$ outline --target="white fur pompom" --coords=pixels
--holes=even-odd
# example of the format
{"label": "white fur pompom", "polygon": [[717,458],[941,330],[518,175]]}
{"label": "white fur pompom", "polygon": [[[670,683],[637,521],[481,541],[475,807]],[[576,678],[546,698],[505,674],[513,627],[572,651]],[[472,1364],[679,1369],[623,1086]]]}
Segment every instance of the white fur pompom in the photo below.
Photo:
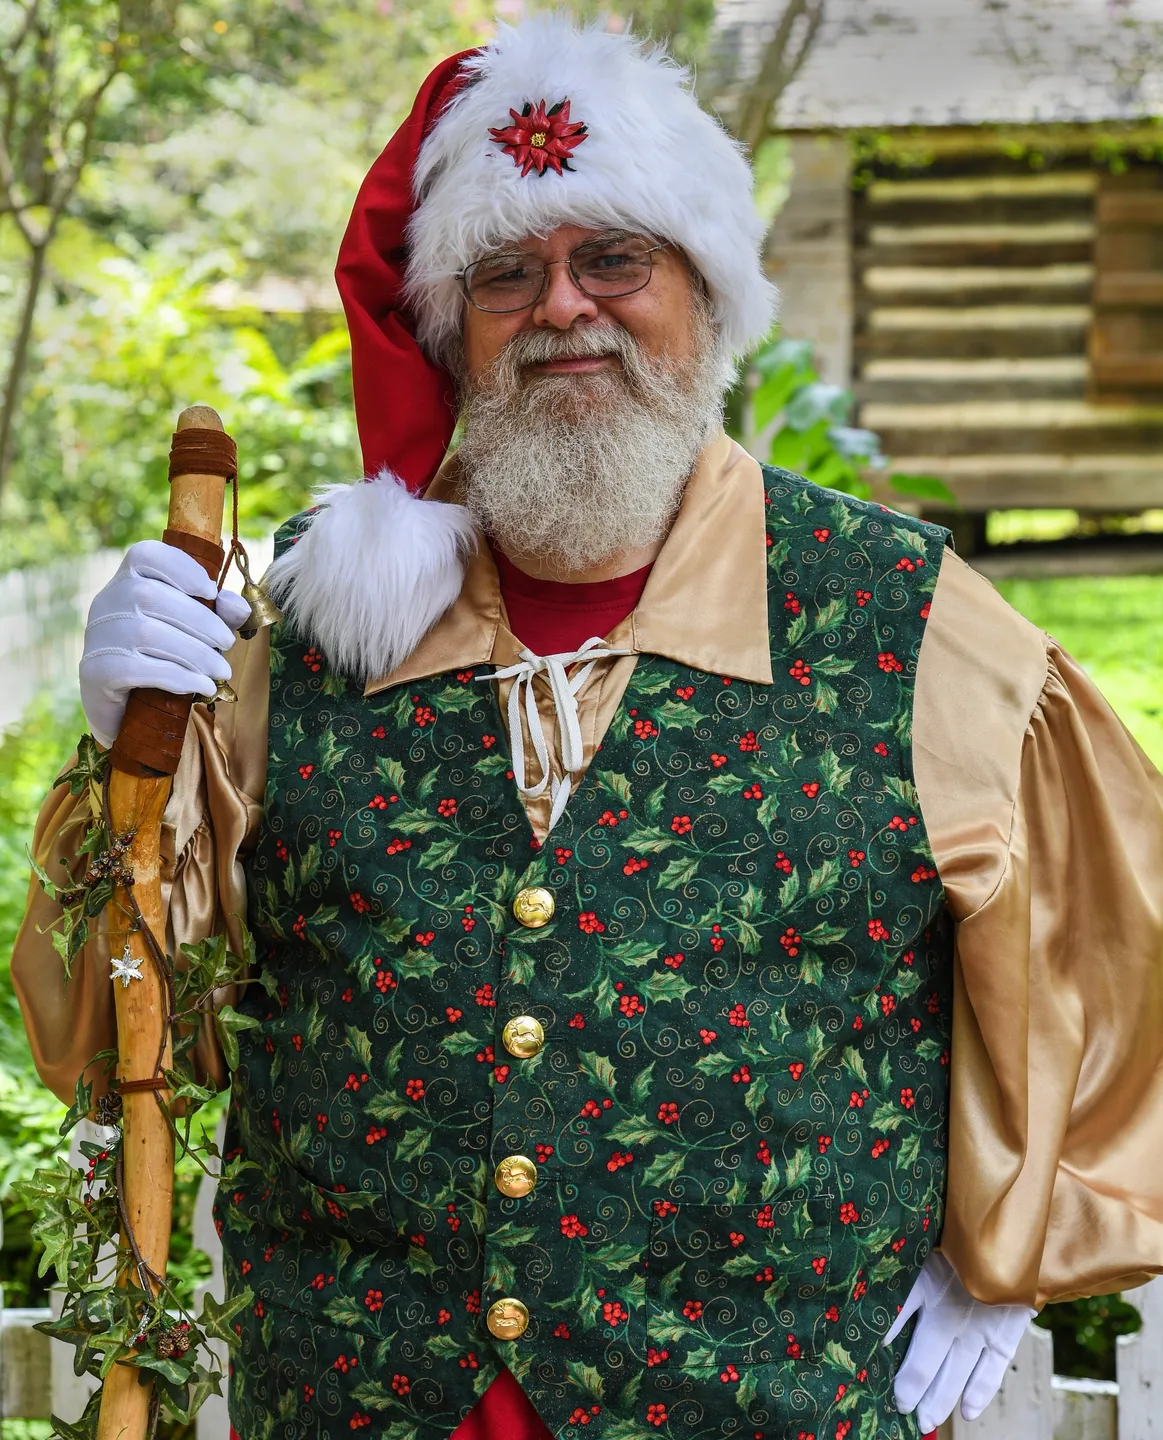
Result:
{"label": "white fur pompom", "polygon": [[410,493],[401,480],[385,468],[371,482],[328,486],[315,499],[320,508],[303,535],[271,564],[263,585],[301,635],[322,650],[332,670],[362,683],[388,674],[403,662],[461,592],[466,558],[477,542],[476,526],[463,506],[423,499]]}

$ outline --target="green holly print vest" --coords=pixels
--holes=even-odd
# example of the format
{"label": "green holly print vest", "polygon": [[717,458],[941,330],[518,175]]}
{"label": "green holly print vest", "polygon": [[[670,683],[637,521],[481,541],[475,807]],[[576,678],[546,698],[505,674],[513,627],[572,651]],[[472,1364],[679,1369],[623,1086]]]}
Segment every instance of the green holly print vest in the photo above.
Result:
{"label": "green holly print vest", "polygon": [[[240,1034],[226,1143],[238,1167],[217,1198],[229,1287],[252,1287],[231,1383],[231,1418],[242,1440],[369,1434],[400,1440],[445,1440],[505,1363],[556,1437],[761,1437],[765,1440],[868,1440],[919,1433],[892,1405],[891,1374],[904,1349],[879,1344],[940,1230],[945,1172],[952,938],[911,775],[910,727],[917,656],[946,538],[940,529],[767,470],[773,685],[747,683],[643,655],[593,765],[544,847],[534,839],[516,790],[493,686],[474,672],[446,673],[371,695],[329,672],[325,655],[284,624],[273,632],[269,772],[264,828],[248,866],[250,915],[263,976],[242,1006],[260,1023]],[[487,1321],[497,1301],[529,1317],[521,1338],[496,1338]],[[550,892],[553,918],[534,928],[533,920],[535,889]],[[280,550],[302,533],[303,516],[280,531]]]}

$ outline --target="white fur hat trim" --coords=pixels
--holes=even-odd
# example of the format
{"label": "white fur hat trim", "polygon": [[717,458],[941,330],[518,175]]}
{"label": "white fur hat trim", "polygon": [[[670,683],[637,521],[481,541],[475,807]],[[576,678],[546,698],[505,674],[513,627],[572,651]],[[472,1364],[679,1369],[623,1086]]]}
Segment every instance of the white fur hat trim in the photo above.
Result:
{"label": "white fur hat trim", "polygon": [[388,675],[410,655],[425,634],[454,602],[462,587],[466,558],[478,541],[474,522],[462,505],[423,500],[409,492],[403,482],[385,468],[368,482],[328,486],[315,497],[319,509],[305,532],[271,565],[264,578],[264,587],[306,641],[319,646],[332,670],[362,682]]}
{"label": "white fur hat trim", "polygon": [[[762,271],[761,254],[765,228],[753,205],[751,172],[741,147],[696,103],[686,72],[661,52],[648,52],[635,37],[578,27],[562,16],[546,16],[499,28],[495,39],[465,66],[476,77],[455,96],[421,147],[414,175],[416,210],[409,225],[408,291],[422,345],[433,355],[460,328],[463,302],[458,273],[495,245],[569,224],[637,228],[681,246],[709,286],[726,348],[740,354],[767,335],[775,316],[778,292]],[[511,124],[509,112],[544,100],[549,107],[569,100],[572,120],[587,125],[586,138],[572,154],[570,171],[525,174],[488,132]]]}

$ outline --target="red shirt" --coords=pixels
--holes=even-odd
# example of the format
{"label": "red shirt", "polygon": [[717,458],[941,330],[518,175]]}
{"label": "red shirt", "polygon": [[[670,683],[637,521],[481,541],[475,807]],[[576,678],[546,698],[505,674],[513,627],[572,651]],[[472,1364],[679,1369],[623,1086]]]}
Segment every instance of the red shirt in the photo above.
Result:
{"label": "red shirt", "polygon": [[623,577],[588,583],[565,583],[539,579],[521,572],[502,552],[492,551],[511,630],[524,645],[540,656],[573,651],[593,636],[603,637],[632,612],[639,602],[652,567],[648,565]]}

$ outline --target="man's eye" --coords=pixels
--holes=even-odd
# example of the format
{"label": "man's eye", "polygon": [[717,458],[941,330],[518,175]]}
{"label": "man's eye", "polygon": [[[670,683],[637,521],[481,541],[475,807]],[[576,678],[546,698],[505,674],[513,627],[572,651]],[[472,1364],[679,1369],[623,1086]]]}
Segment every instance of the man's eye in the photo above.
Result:
{"label": "man's eye", "polygon": [[585,270],[593,272],[622,269],[640,262],[640,254],[614,249],[598,252],[585,257],[582,263]]}
{"label": "man's eye", "polygon": [[487,285],[502,285],[519,284],[528,280],[529,276],[528,266],[521,264],[504,267],[488,267],[478,271],[475,277],[475,283]]}

